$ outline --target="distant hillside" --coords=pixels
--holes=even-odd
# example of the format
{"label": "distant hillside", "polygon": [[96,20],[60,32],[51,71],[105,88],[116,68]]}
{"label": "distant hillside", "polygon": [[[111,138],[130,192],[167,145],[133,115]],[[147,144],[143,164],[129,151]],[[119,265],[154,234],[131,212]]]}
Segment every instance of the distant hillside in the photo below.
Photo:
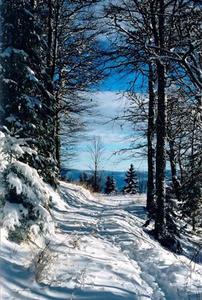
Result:
{"label": "distant hillside", "polygon": [[[106,177],[109,176],[113,176],[116,182],[116,184],[118,192],[122,191],[124,184],[125,172],[121,171],[120,171],[103,170],[99,172],[101,176],[102,180],[102,189],[104,192],[104,188]],[[71,182],[77,182],[80,180],[80,176],[82,173],[86,173],[89,177],[91,176],[93,172],[89,170],[68,169],[67,169],[62,169],[61,172],[61,177]],[[147,189],[147,172],[145,171],[137,171],[137,173],[139,181],[139,185],[140,193],[146,193]],[[171,174],[169,170],[167,170],[166,173],[167,181],[171,181]]]}
{"label": "distant hillside", "polygon": [[[118,191],[122,191],[124,184],[125,172],[119,171],[111,171],[103,170],[99,172],[101,176],[102,180],[102,186],[103,190],[104,188],[105,181],[107,176],[113,176],[116,182],[117,189]],[[62,177],[69,181],[74,182],[78,182],[82,173],[86,173],[90,178],[90,175],[92,175],[92,171],[88,170],[67,169],[62,169],[61,174]],[[140,192],[143,193],[147,192],[146,191],[147,181],[147,172],[143,171],[144,172],[137,171],[137,173],[139,181]]]}

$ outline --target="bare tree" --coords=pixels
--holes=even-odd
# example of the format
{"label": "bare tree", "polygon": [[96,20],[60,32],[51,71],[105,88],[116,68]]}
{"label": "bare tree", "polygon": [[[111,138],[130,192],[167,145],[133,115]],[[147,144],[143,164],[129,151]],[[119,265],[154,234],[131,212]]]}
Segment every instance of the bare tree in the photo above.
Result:
{"label": "bare tree", "polygon": [[[202,17],[201,10],[201,5],[198,1],[186,0],[143,0],[127,0],[123,1],[111,1],[106,10],[106,14],[109,26],[112,33],[112,50],[109,54],[115,62],[114,66],[121,72],[132,74],[136,79],[138,73],[147,78],[149,95],[148,132],[147,136],[148,144],[149,187],[148,200],[154,201],[153,193],[154,191],[154,153],[152,148],[154,131],[156,136],[156,157],[155,196],[156,196],[155,227],[156,238],[161,239],[165,234],[166,228],[165,205],[166,198],[165,181],[165,174],[167,155],[168,128],[167,123],[167,116],[168,108],[167,104],[168,96],[168,89],[170,84],[174,80],[176,84],[181,84],[184,90],[190,88],[190,81],[195,88],[195,94],[197,95],[199,107],[201,103],[201,28],[199,25]],[[156,98],[157,107],[154,107],[155,99]],[[135,86],[135,78],[132,86]],[[173,156],[172,150],[169,155]],[[169,146],[172,148],[172,142]]]}
{"label": "bare tree", "polygon": [[[43,15],[43,21],[41,25],[43,33],[45,37],[45,50],[43,54],[46,67],[51,79],[50,85],[56,100],[56,106],[54,119],[55,125],[55,135],[54,140],[56,156],[59,169],[61,164],[61,159],[65,159],[61,155],[61,147],[65,143],[67,144],[66,149],[69,149],[68,144],[74,144],[76,140],[76,136],[84,127],[80,115],[84,112],[88,111],[91,104],[89,97],[85,97],[84,93],[89,90],[90,86],[95,84],[103,78],[103,72],[100,66],[102,61],[99,50],[98,36],[100,31],[98,29],[95,14],[95,6],[98,0],[80,0],[76,1],[68,0],[38,0],[38,9]],[[70,153],[65,153],[66,158]]]}
{"label": "bare tree", "polygon": [[101,178],[99,173],[103,157],[104,151],[104,146],[102,142],[100,137],[97,137],[95,136],[92,141],[88,148],[88,152],[90,156],[90,167],[92,171],[93,169],[92,186],[94,192],[99,192],[101,188],[100,186],[101,184]]}

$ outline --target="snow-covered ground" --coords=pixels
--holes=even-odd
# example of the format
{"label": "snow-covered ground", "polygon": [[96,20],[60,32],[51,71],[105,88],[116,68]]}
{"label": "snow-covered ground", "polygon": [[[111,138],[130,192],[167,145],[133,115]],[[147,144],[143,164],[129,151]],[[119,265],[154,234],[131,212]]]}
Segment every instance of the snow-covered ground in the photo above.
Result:
{"label": "snow-covered ground", "polygon": [[163,248],[146,233],[141,229],[145,219],[144,197],[138,196],[117,196],[91,195],[90,192],[81,187],[71,184],[61,183],[60,187],[61,197],[53,202],[52,213],[57,223],[55,235],[51,239],[44,250],[40,252],[36,245],[38,241],[28,241],[18,245],[8,241],[4,234],[4,228],[1,229],[0,277],[0,300],[42,300],[46,299],[57,300],[117,300],[121,299],[130,300],[144,300],[148,299],[157,300],[186,300],[202,299],[202,265],[194,263],[184,256],[175,255]]}

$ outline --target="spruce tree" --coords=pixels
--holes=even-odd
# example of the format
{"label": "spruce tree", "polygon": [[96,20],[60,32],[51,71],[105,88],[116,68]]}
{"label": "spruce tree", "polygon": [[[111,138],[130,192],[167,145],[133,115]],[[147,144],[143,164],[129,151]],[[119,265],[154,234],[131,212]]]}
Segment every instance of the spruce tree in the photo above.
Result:
{"label": "spruce tree", "polygon": [[11,238],[17,237],[18,242],[22,240],[27,236],[30,229],[33,224],[38,224],[38,231],[46,230],[45,220],[50,221],[51,219],[48,208],[51,200],[51,196],[44,181],[48,182],[55,186],[55,176],[56,172],[54,156],[54,98],[51,93],[51,82],[44,67],[42,58],[43,44],[43,38],[38,23],[40,16],[37,12],[35,5],[36,1],[26,0],[3,0],[0,7],[1,15],[1,40],[0,59],[1,71],[0,75],[1,97],[1,123],[4,133],[0,133],[1,138],[0,145],[1,184],[3,187],[3,205],[8,202],[18,204],[20,204],[19,215],[19,222],[15,224],[15,228],[9,232]]}
{"label": "spruce tree", "polygon": [[110,194],[116,191],[116,184],[114,179],[113,176],[107,176],[106,182],[105,185],[105,192],[106,194]]}
{"label": "spruce tree", "polygon": [[35,168],[44,180],[55,186],[55,178],[57,171],[55,167],[54,134],[54,111],[55,107],[54,98],[51,93],[50,82],[49,77],[46,72],[42,60],[42,34],[38,25],[40,16],[36,14],[35,1],[11,0],[2,2],[1,10],[2,24],[1,66],[2,70],[0,80],[1,88],[2,116],[2,125],[6,127],[12,135],[17,135],[21,138],[25,138],[29,146],[34,151],[30,154],[27,153],[20,159]]}
{"label": "spruce tree", "polygon": [[133,164],[131,164],[129,170],[127,171],[125,180],[126,184],[123,190],[124,193],[134,194],[138,193],[138,182],[137,175],[134,168]]}

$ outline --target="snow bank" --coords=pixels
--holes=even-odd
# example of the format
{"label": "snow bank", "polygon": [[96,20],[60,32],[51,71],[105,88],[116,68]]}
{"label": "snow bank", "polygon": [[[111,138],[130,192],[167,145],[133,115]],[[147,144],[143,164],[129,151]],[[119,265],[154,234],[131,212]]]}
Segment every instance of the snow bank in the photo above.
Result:
{"label": "snow bank", "polygon": [[45,237],[54,234],[54,222],[50,212],[49,206],[54,197],[58,197],[51,187],[44,182],[35,169],[31,167],[27,164],[20,161],[20,158],[25,154],[37,154],[33,150],[28,147],[24,139],[17,138],[10,135],[1,133],[0,136],[0,164],[1,168],[0,173],[0,181],[1,185],[0,192],[0,215],[2,222],[2,226],[7,230],[8,236],[12,231],[12,236],[14,236],[14,231],[16,236],[20,240],[27,237],[30,233],[39,235],[40,232]]}
{"label": "snow bank", "polygon": [[55,234],[50,240],[49,244],[43,249],[37,257],[32,244],[23,243],[20,247],[6,240],[2,245],[1,257],[2,283],[2,299],[55,300],[87,300],[149,300],[196,300],[202,298],[202,265],[193,263],[186,257],[173,254],[162,247],[142,230],[145,216],[144,207],[145,203],[143,197],[137,196],[116,196],[92,195],[82,187],[60,182],[60,193],[53,197],[51,213],[57,223]]}

